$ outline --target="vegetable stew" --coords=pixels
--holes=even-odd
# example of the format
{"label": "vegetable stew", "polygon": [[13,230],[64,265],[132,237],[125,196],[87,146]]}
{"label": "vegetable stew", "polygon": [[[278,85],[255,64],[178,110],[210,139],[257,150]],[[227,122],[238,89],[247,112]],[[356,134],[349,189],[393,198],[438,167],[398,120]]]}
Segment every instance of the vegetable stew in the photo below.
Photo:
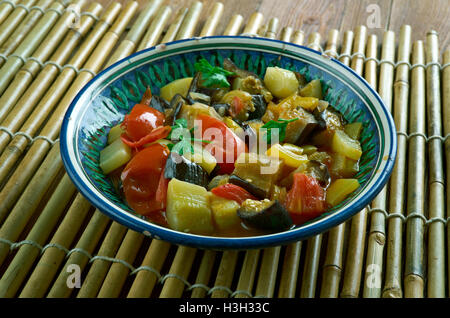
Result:
{"label": "vegetable stew", "polygon": [[324,100],[321,80],[307,81],[301,74],[277,67],[268,67],[263,78],[239,68],[229,59],[224,60],[223,67],[210,65],[208,61],[201,59],[195,65],[194,77],[178,79],[161,88],[159,96],[153,95],[148,87],[141,101],[132,108],[121,123],[110,130],[106,147],[100,152],[100,168],[109,176],[124,199],[132,209],[152,222],[180,231],[211,236],[252,236],[288,230],[320,216],[330,208],[339,204],[359,187],[356,176],[362,151],[359,139],[363,126],[359,122],[347,123],[335,108]]}

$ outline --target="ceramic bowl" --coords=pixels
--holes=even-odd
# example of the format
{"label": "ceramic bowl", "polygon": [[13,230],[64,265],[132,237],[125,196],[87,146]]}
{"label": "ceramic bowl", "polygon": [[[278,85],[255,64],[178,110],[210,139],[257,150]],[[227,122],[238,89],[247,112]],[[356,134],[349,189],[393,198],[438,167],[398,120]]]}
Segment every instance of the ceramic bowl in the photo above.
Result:
{"label": "ceramic bowl", "polygon": [[[60,138],[62,158],[68,174],[78,189],[94,206],[114,220],[129,228],[155,238],[178,244],[202,248],[225,249],[243,249],[269,247],[298,241],[326,231],[350,218],[370,203],[387,182],[394,164],[396,153],[396,130],[391,116],[379,96],[364,79],[338,61],[308,48],[276,40],[248,37],[223,37],[219,36],[184,40],[156,46],[132,55],[112,65],[93,78],[78,94],[67,111],[62,125]],[[181,232],[153,224],[133,212],[116,192],[108,179],[99,169],[99,153],[105,146],[110,128],[122,121],[123,117],[141,98],[146,87],[151,86],[153,94],[158,94],[161,87],[176,79],[194,75],[194,62],[205,57],[211,64],[220,63],[227,57],[232,59],[238,66],[263,76],[268,66],[276,66],[297,71],[306,76],[307,80],[320,79],[323,87],[325,99],[338,109],[348,122],[363,122],[361,142],[363,153],[360,162],[360,170],[356,176],[360,184],[359,188],[344,201],[316,219],[288,231],[261,236],[228,238],[198,235]]]}

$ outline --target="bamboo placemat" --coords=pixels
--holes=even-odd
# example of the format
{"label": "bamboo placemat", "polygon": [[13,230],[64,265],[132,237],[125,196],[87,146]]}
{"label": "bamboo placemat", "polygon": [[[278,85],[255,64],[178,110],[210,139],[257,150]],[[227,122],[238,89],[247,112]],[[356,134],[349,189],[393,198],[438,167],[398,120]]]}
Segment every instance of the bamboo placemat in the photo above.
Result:
{"label": "bamboo placemat", "polygon": [[[229,17],[224,35],[244,34],[279,39],[305,45],[338,59],[364,77],[379,93],[394,117],[398,133],[398,156],[390,182],[374,201],[350,220],[327,232],[302,242],[259,250],[219,252],[172,245],[126,229],[94,209],[77,191],[65,173],[60,156],[58,139],[61,121],[68,106],[79,90],[103,68],[136,51],[160,43],[197,36],[215,35],[217,25],[223,14],[223,3],[216,3],[210,12],[204,12],[200,1],[177,12],[155,0],[138,13],[138,2],[112,3],[106,9],[93,1],[1,0],[0,7],[0,297],[139,297],[168,298],[269,297],[274,298],[297,297],[446,297],[450,288],[450,233],[448,218],[450,192],[446,184],[450,171],[450,51],[440,52],[437,32],[431,30],[422,41],[411,42],[411,27],[405,25],[398,34],[387,30],[380,39],[363,25],[340,35],[338,30],[332,30],[326,35],[315,32],[308,34],[281,24],[276,17],[265,17],[256,11],[246,22],[239,13]],[[202,14],[209,17],[203,25],[198,25]]]}

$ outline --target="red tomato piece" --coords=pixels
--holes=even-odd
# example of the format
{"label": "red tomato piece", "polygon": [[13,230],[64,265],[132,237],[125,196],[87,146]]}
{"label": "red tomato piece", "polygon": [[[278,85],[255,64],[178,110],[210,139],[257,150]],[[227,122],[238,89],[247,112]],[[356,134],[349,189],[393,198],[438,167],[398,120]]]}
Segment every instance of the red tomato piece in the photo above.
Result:
{"label": "red tomato piece", "polygon": [[164,125],[165,119],[164,114],[157,110],[153,108],[143,104],[136,104],[132,109],[130,113],[126,115],[122,124],[122,127],[131,141],[138,141],[142,138],[149,134],[156,128]]}
{"label": "red tomato piece", "polygon": [[293,177],[293,185],[287,194],[285,204],[286,208],[290,214],[293,221],[296,225],[302,224],[321,215],[325,212],[326,208],[325,194],[324,190],[320,185],[318,181],[313,177],[308,176],[302,173],[296,173]]}
{"label": "red tomato piece", "polygon": [[162,195],[157,196],[161,181],[161,175],[165,166],[166,161],[170,152],[166,146],[156,143],[140,151],[128,162],[121,175],[125,197],[127,202],[133,210],[142,215],[149,215],[155,212],[160,211],[164,208],[165,204],[161,201]]}
{"label": "red tomato piece", "polygon": [[151,131],[151,132],[137,141],[133,141],[129,140],[127,134],[122,134],[121,137],[122,141],[130,147],[133,148],[137,148],[141,147],[146,144],[156,141],[160,139],[166,138],[169,134],[171,130],[171,126],[160,126]]}
{"label": "red tomato piece", "polygon": [[213,117],[202,114],[197,116],[197,120],[201,120],[201,125],[202,139],[212,142],[204,147],[216,158],[219,168],[220,166],[219,174],[229,174],[233,172],[234,168],[234,163],[241,153],[249,151],[244,141],[237,136],[232,130],[227,127],[225,123]]}
{"label": "red tomato piece", "polygon": [[240,204],[242,204],[245,200],[249,199],[256,200],[258,199],[244,189],[236,185],[232,184],[226,184],[219,186],[211,190],[212,193],[218,196],[229,200],[233,200]]}
{"label": "red tomato piece", "polygon": [[244,108],[244,104],[240,98],[236,96],[234,97],[233,98],[231,104],[231,115],[234,117],[238,115]]}

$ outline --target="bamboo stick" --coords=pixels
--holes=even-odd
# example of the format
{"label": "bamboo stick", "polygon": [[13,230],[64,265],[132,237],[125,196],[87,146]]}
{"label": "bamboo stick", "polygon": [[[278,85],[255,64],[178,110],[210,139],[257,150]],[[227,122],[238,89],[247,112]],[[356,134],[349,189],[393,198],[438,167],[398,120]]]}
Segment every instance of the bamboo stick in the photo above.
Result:
{"label": "bamboo stick", "polygon": [[[424,279],[424,221],[416,217],[408,219],[406,226],[406,236],[404,286],[404,296],[407,298],[416,298],[423,297]],[[407,215],[416,214],[424,216],[425,199],[425,141],[422,137],[418,136],[410,140],[408,164],[409,171],[407,195]],[[425,107],[425,70],[421,67],[414,67],[411,72],[411,94],[410,98],[411,104],[410,133],[425,133],[426,108]],[[412,58],[412,64],[425,64],[423,41],[417,41],[413,43]]]}
{"label": "bamboo stick", "polygon": [[209,12],[209,16],[202,29],[199,36],[202,37],[209,36],[214,33],[221,18],[223,14],[224,9],[224,5],[220,2],[216,2],[213,7],[210,13]]}
{"label": "bamboo stick", "polygon": [[242,34],[245,35],[256,35],[258,31],[258,30],[262,24],[263,20],[263,15],[259,12],[254,12],[250,17],[245,28],[244,29]]}
{"label": "bamboo stick", "polygon": [[287,26],[282,29],[280,37],[281,40],[286,42],[290,42],[291,38],[293,34],[293,28],[288,26]]}
{"label": "bamboo stick", "polygon": [[186,286],[183,280],[186,280],[188,276],[192,266],[196,253],[196,249],[194,248],[184,246],[180,246],[178,249],[169,271],[169,273],[164,282],[163,287],[159,296],[161,298],[180,298]]}
{"label": "bamboo stick", "polygon": [[[319,234],[307,240],[306,250],[305,263],[303,270],[301,287],[300,292],[300,298],[311,298],[315,297],[315,293],[318,273],[319,265],[319,260],[321,248],[322,238],[323,240],[323,234]],[[307,46],[314,50],[320,51],[321,49],[320,43],[321,39],[321,35],[317,32],[312,32],[308,37],[308,42]]]}
{"label": "bamboo stick", "polygon": [[[442,136],[442,129],[440,73],[440,66],[432,63],[439,63],[439,40],[437,32],[433,30],[427,33],[426,44],[426,63],[430,65],[426,69],[427,112],[428,136]],[[428,225],[428,232],[427,297],[434,298],[441,298],[445,296],[445,223],[441,222],[433,222]],[[428,203],[429,219],[444,219],[445,215],[445,179],[442,142],[439,138],[429,140],[428,144],[429,164],[429,178],[428,182],[429,190],[429,198]]]}
{"label": "bamboo stick", "polygon": [[294,243],[287,246],[285,252],[285,256],[283,260],[283,266],[281,271],[281,275],[280,284],[278,291],[278,298],[291,298],[295,297],[296,291],[298,273],[300,265],[300,257],[302,245],[301,241]]}
{"label": "bamboo stick", "polygon": [[[34,134],[43,122],[69,86],[76,74],[72,68],[65,68],[54,82],[50,89],[36,107],[22,127],[22,131],[30,135]],[[105,12],[99,22],[89,36],[83,43],[80,48],[69,62],[72,65],[76,68],[81,67],[116,17],[121,7],[120,3],[113,3]],[[10,180],[5,185],[0,193],[0,225],[4,219],[31,177],[34,171],[24,179],[24,183],[21,183],[20,178],[25,177],[24,170],[16,172],[10,176]],[[28,144],[28,139],[18,134],[12,141],[10,145],[2,155],[0,159],[2,163],[0,167],[0,180],[4,180]],[[31,169],[37,169],[36,165]],[[19,188],[14,190],[17,185]],[[39,165],[39,158],[37,164]]]}
{"label": "bamboo stick", "polygon": [[319,262],[321,245],[323,236],[324,235],[320,234],[308,239],[306,249],[305,261],[302,278],[300,293],[300,298],[315,298],[316,285],[318,273]]}
{"label": "bamboo stick", "polygon": [[213,290],[211,294],[211,298],[226,298],[231,296],[226,289],[231,289],[232,284],[237,261],[239,252],[231,250],[229,251],[224,251],[222,254],[221,260],[214,284]]}
{"label": "bamboo stick", "polygon": [[195,1],[190,7],[185,17],[175,38],[175,40],[180,40],[188,38],[192,36],[195,32],[195,28],[199,20],[201,12],[203,6],[202,2],[198,1]]}
{"label": "bamboo stick", "polygon": [[172,13],[172,9],[168,6],[165,6],[160,8],[155,18],[152,22],[147,32],[144,36],[144,39],[138,47],[137,52],[151,46],[155,45],[158,41]]}
{"label": "bamboo stick", "polygon": [[[8,60],[3,65],[0,69],[0,94],[2,94],[9,84],[18,70],[25,64],[24,59],[29,57],[35,50],[53,27],[60,15],[54,11],[47,11],[35,26],[14,51],[14,54],[9,56]],[[57,10],[62,10],[65,8],[59,3],[53,2],[50,8]]]}
{"label": "bamboo stick", "polygon": [[[21,23],[14,29],[10,29],[13,30],[11,34],[7,33],[0,33],[0,52],[5,55],[9,55],[17,46],[26,35],[33,27],[41,17],[44,13],[40,10],[33,8]],[[36,6],[45,10],[52,2],[52,0],[40,0]],[[9,24],[6,21],[5,24]],[[2,25],[0,28],[4,27]]]}
{"label": "bamboo stick", "polygon": [[148,3],[146,7],[141,11],[132,27],[123,41],[121,41],[118,47],[111,56],[106,64],[106,67],[123,58],[127,56],[135,50],[137,43],[139,43],[150,25],[152,19],[155,15],[158,9],[161,5],[163,1],[161,0],[153,0]]}
{"label": "bamboo stick", "polygon": [[[342,270],[344,237],[345,231],[345,223],[343,223],[333,228],[328,233],[328,242],[324,264],[322,268],[322,283],[320,291],[320,298],[334,298],[338,297],[339,287]],[[330,32],[328,37],[326,51],[329,56],[336,57],[337,55],[337,50],[339,34],[338,30],[333,29]],[[343,46],[344,48],[347,44],[345,42]]]}
{"label": "bamboo stick", "polygon": [[236,15],[233,15],[228,25],[225,30],[223,35],[228,36],[234,36],[238,34],[240,29],[243,22],[243,18],[242,15],[238,14],[234,14]]}
{"label": "bamboo stick", "polygon": [[97,254],[100,258],[93,259],[92,263],[80,289],[77,294],[77,298],[91,298],[96,297],[107,274],[111,264],[109,260],[115,256],[122,242],[127,230],[125,227],[116,222],[113,221]]}
{"label": "bamboo stick", "polygon": [[260,253],[261,250],[257,249],[255,250],[250,250],[246,251],[244,261],[242,265],[238,283],[237,286],[234,297],[237,298],[247,298],[251,296],[255,277],[256,275]]}
{"label": "bamboo stick", "polygon": [[[127,296],[129,298],[146,298],[150,297],[155,286],[158,282],[159,277],[155,273],[146,270],[142,270],[137,273],[130,290]],[[148,251],[140,267],[152,268],[159,273],[160,272],[165,261],[170,248],[170,243],[155,239],[153,239]]]}
{"label": "bamboo stick", "polygon": [[[125,282],[130,272],[130,268],[120,263],[113,263],[111,266],[98,294],[97,298],[116,298],[118,297]],[[130,230],[129,229],[117,253],[115,258],[127,262],[125,263],[133,264],[135,258],[144,239],[144,235],[140,233]]]}
{"label": "bamboo stick", "polygon": [[[58,73],[58,68],[52,64],[46,65],[40,73],[41,65],[34,60],[29,60],[18,72],[10,85],[5,91],[0,99],[0,103],[2,107],[0,110],[0,121],[3,127],[7,128],[12,132],[16,132],[26,119],[36,104],[45,93]],[[65,63],[81,40],[84,35],[89,31],[94,21],[92,17],[87,15],[82,17],[80,21],[80,26],[77,30],[72,29],[67,35],[60,45],[61,38],[68,29],[68,24],[73,17],[72,13],[67,12],[54,27],[59,31],[50,33],[32,56],[39,61],[46,61],[52,50],[58,47],[56,51],[49,60],[59,65]],[[0,133],[0,154],[10,140],[10,135],[3,131]],[[93,2],[86,11],[92,14],[98,14],[102,8],[100,4]],[[40,72],[35,80],[32,79]]]}
{"label": "bamboo stick", "polygon": [[356,71],[361,76],[364,65],[364,58],[360,55],[364,55],[367,41],[367,28],[364,26],[360,26],[356,28],[355,33],[355,37],[353,47],[353,54],[357,54],[351,59],[351,68]]}
{"label": "bamboo stick", "polygon": [[76,265],[80,268],[80,272],[87,264],[89,260],[89,255],[91,255],[100,239],[110,220],[107,216],[96,210],[89,223],[83,233],[76,246],[75,245],[76,252],[71,253],[55,282],[52,286],[47,296],[49,298],[56,298],[69,297],[73,291],[73,288],[70,288],[67,283],[71,275],[72,275],[71,266]]}
{"label": "bamboo stick", "polygon": [[[383,259],[384,247],[386,242],[385,221],[385,214],[379,210],[385,210],[387,205],[387,185],[377,196],[372,203],[372,207],[374,210],[371,215],[371,221],[370,230],[368,238],[368,246],[366,264],[366,276],[368,280],[365,281],[363,295],[365,297],[380,297],[381,291],[381,284],[383,272]],[[392,109],[392,91],[394,71],[394,66],[383,63],[380,67],[379,93],[389,111]],[[395,62],[395,33],[391,31],[387,31],[384,35],[382,53],[382,60],[386,60],[391,62]],[[402,196],[402,186],[398,186],[394,183],[403,181],[398,179],[400,175],[394,179],[390,179],[394,182],[390,191],[392,195],[392,202],[397,203],[395,196]],[[398,118],[397,122],[403,124],[402,118]],[[407,118],[403,112],[400,117]],[[397,172],[401,172],[397,166]]]}
{"label": "bamboo stick", "polygon": [[[9,240],[13,242],[18,239],[21,233],[30,219],[38,205],[63,166],[59,153],[56,147],[50,152],[44,161],[45,165],[35,175],[31,180],[28,188],[24,191],[19,200],[10,213],[3,224],[0,229],[0,237]],[[0,264],[2,264],[9,252],[9,245],[0,242]]]}
{"label": "bamboo stick", "polygon": [[[402,64],[397,67],[394,88],[394,118],[397,130],[403,134],[398,134],[398,141],[396,165],[390,180],[391,188],[391,194],[389,204],[389,209],[390,213],[399,213],[404,216],[405,207],[404,204],[405,198],[406,170],[407,140],[406,135],[408,131],[408,117],[404,114],[408,114],[409,92],[409,66],[406,64]],[[398,217],[388,219],[388,232],[386,266],[386,275],[385,284],[383,290],[383,297],[393,297],[397,298],[402,297],[402,292],[400,283],[401,279],[402,253],[403,227],[403,220]],[[400,35],[398,53],[398,61],[410,63],[411,45],[411,30],[410,26],[406,25],[401,28]],[[379,296],[378,292],[375,296]]]}
{"label": "bamboo stick", "polygon": [[6,2],[1,4],[0,7],[0,25],[1,25],[14,9],[14,6],[12,5],[16,5],[19,1],[20,0],[11,0],[11,3]]}
{"label": "bamboo stick", "polygon": [[[377,59],[378,55],[377,53],[378,49],[378,39],[376,35],[370,35],[367,40],[366,55],[369,59],[365,64],[365,72],[364,76],[373,89],[377,89],[377,62],[372,59]],[[369,297],[367,294],[367,288],[381,288],[376,285],[380,282],[375,279],[379,279],[377,270],[378,268],[373,266],[373,259],[379,257],[379,255],[374,256],[369,252],[366,256],[366,264],[371,264],[366,266],[363,288],[363,293],[364,297]],[[379,243],[381,247],[384,243],[383,237],[374,236],[373,239],[381,239],[374,242]],[[382,249],[371,249],[377,252],[382,251]],[[367,213],[365,210],[363,213]]]}
{"label": "bamboo stick", "polygon": [[[365,241],[365,235],[367,219],[367,209],[365,208],[358,213],[348,222],[351,223],[347,247],[347,254],[345,260],[343,282],[340,297],[358,297],[360,286],[361,274],[363,261]],[[365,48],[367,40],[366,35],[367,30],[365,26],[360,26],[355,29],[353,48],[353,54],[356,54],[350,61],[352,69],[359,75],[363,75],[364,65],[364,60],[363,56],[365,52]],[[347,33],[344,37],[351,37],[351,33]]]}
{"label": "bamboo stick", "polygon": [[207,290],[205,290],[204,286],[208,286],[211,277],[212,271],[215,261],[216,251],[210,250],[205,250],[199,268],[194,286],[192,286],[192,291],[191,298],[203,298],[207,295]]}
{"label": "bamboo stick", "polygon": [[174,22],[170,25],[161,42],[162,43],[166,43],[170,42],[174,40],[188,11],[188,8],[182,8],[184,9],[180,9],[176,17]]}
{"label": "bamboo stick", "polygon": [[[26,237],[26,240],[43,246],[63,213],[67,204],[73,196],[76,190],[68,176],[64,176],[61,180],[30,232]],[[40,255],[41,249],[34,245],[30,244],[23,244],[19,249],[0,280],[0,298],[7,298],[14,297],[28,274],[36,258]]]}
{"label": "bamboo stick", "polygon": [[343,40],[343,44],[341,50],[341,54],[345,54],[346,55],[339,58],[339,59],[342,64],[349,66],[351,61],[351,58],[348,56],[351,55],[353,44],[354,36],[354,32],[350,30],[349,30],[344,33]]}
{"label": "bamboo stick", "polygon": [[374,90],[378,89],[377,88],[378,80],[378,75],[377,70],[378,66],[377,61],[373,60],[377,58],[378,54],[378,37],[373,34],[368,36],[366,52],[366,56],[370,59],[365,62],[365,68],[364,77]]}
{"label": "bamboo stick", "polygon": [[[59,267],[59,265],[64,259],[66,255],[65,251],[55,246],[51,246],[44,251],[39,261],[35,266],[31,275],[19,296],[21,298],[39,298],[44,296],[51,282]],[[67,249],[70,248],[72,241],[77,233],[77,230],[84,220],[90,208],[90,203],[79,194],[78,194],[70,208],[50,242],[50,244],[56,244]]]}
{"label": "bamboo stick", "polygon": [[[446,199],[447,213],[446,225],[447,227],[447,264],[450,264],[450,227],[449,223],[450,215],[450,187],[448,184],[448,180],[450,180],[450,137],[448,137],[450,134],[450,67],[447,67],[450,63],[450,50],[447,48],[443,55],[443,65],[447,65],[443,70],[443,122],[444,136],[448,136],[445,140],[444,145],[446,158],[446,162],[447,174],[446,172],[447,188]],[[450,280],[448,277],[450,277],[450,265],[448,265],[447,280],[448,284],[448,290],[450,290]]]}
{"label": "bamboo stick", "polygon": [[[6,40],[21,22],[27,15],[27,10],[23,7],[18,6],[14,10],[8,17],[4,23],[0,25],[0,46]],[[22,3],[25,7],[30,7],[36,3],[36,0],[23,0]],[[38,10],[33,10],[36,11]]]}
{"label": "bamboo stick", "polygon": [[268,29],[268,25],[266,24],[261,26],[260,26],[257,32],[257,35],[260,37],[265,37],[266,33]]}
{"label": "bamboo stick", "polygon": [[261,263],[258,276],[258,281],[256,286],[255,297],[261,297],[272,298],[274,294],[275,287],[279,260],[281,248],[282,247],[278,246],[264,249]]}
{"label": "bamboo stick", "polygon": [[293,37],[293,41],[291,41],[295,44],[301,45],[303,44],[305,35],[303,31],[301,30],[297,30],[296,32],[295,30]]}
{"label": "bamboo stick", "polygon": [[275,17],[273,18],[271,18],[269,22],[267,32],[266,30],[265,37],[266,37],[270,39],[275,39],[277,36],[279,25],[279,19]]}

